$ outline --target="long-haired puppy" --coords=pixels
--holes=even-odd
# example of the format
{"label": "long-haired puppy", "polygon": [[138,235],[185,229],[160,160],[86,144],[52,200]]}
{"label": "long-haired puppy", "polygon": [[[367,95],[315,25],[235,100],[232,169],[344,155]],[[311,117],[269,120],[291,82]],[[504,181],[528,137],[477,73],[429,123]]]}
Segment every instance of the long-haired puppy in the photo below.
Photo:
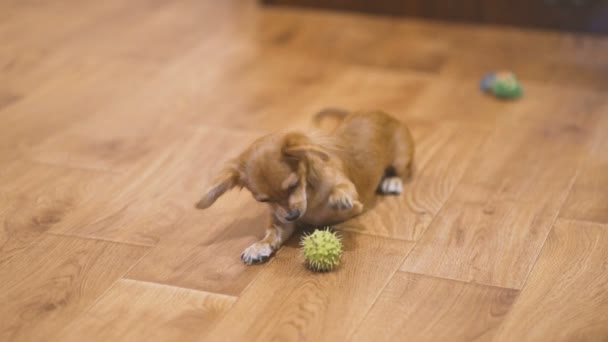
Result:
{"label": "long-haired puppy", "polygon": [[330,118],[338,123],[330,130],[307,133],[293,132],[281,134],[270,134],[257,140],[237,157],[228,162],[196,206],[200,209],[208,208],[226,191],[236,186],[247,188],[257,201],[268,203],[273,214],[271,224],[262,240],[245,249],[241,257],[246,264],[265,262],[292,234],[297,224],[316,226],[336,224],[360,214],[366,206],[373,202],[376,193],[399,195],[403,188],[402,179],[410,175],[414,151],[414,143],[408,127],[382,111],[349,113],[337,110],[325,110],[316,115],[315,121],[320,124]]}

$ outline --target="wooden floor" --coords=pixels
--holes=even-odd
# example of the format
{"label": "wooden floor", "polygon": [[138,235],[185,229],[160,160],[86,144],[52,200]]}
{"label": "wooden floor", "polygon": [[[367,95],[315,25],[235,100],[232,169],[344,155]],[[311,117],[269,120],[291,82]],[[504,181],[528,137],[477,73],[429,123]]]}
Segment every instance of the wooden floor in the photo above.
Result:
{"label": "wooden floor", "polygon": [[[0,341],[147,341],[151,340],[268,341],[607,341],[608,331],[608,38],[283,9],[259,9],[253,1],[119,1],[5,1],[0,6]],[[326,106],[386,110],[410,124],[417,143],[416,173],[401,197],[382,198],[376,207],[354,221],[340,225],[346,249],[341,268],[329,274],[312,274],[303,265],[295,237],[266,265],[247,267],[238,258],[243,249],[262,236],[268,213],[245,192],[231,192],[206,212],[192,209],[217,166],[262,134],[276,130],[308,127],[312,113]],[[514,69],[523,81],[526,96],[517,102],[500,102],[479,93],[479,77],[494,69]]]}

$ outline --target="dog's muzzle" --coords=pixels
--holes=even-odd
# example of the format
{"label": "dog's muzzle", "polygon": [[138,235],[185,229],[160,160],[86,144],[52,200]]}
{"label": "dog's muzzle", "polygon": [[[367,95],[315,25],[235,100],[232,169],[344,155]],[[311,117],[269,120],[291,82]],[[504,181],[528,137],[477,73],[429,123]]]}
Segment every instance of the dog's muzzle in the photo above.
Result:
{"label": "dog's muzzle", "polygon": [[299,217],[300,219],[300,210],[295,209],[297,210],[292,211],[285,219],[290,222],[297,220]]}

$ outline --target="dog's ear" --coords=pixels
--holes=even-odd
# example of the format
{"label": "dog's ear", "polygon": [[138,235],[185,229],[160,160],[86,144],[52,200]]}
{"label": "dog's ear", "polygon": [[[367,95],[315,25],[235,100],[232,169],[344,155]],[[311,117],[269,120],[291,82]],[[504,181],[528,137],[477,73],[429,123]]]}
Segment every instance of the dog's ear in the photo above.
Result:
{"label": "dog's ear", "polygon": [[288,133],[284,138],[283,144],[282,151],[284,155],[298,159],[304,158],[311,154],[315,155],[325,161],[329,160],[329,156],[326,150],[320,146],[311,141],[311,139],[305,135],[300,133]]}
{"label": "dog's ear", "polygon": [[216,178],[203,196],[196,205],[196,208],[201,209],[205,209],[209,207],[223,194],[234,187],[241,184],[241,179],[240,172],[238,169],[237,164],[235,161],[228,163]]}
{"label": "dog's ear", "polygon": [[289,179],[290,178],[294,178],[298,181],[296,187],[292,191],[289,197],[289,204],[290,208],[296,208],[302,213],[306,212],[307,208],[307,188],[308,184],[307,169],[306,163],[299,163],[298,168],[296,174],[295,172],[296,177],[291,176],[288,178],[287,183],[293,184],[293,179]]}

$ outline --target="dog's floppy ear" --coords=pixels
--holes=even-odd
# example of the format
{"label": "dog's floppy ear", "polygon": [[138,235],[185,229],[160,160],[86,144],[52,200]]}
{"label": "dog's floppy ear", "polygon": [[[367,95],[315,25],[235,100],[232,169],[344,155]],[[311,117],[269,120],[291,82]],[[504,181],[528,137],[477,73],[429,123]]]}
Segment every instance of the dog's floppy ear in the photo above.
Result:
{"label": "dog's floppy ear", "polygon": [[240,173],[237,167],[237,162],[230,162],[220,173],[213,182],[212,184],[200,200],[196,205],[196,208],[201,209],[205,209],[209,207],[223,194],[234,187],[241,184]]}
{"label": "dog's floppy ear", "polygon": [[303,134],[299,133],[290,133],[285,136],[283,143],[282,152],[286,155],[297,159],[301,159],[305,157],[309,154],[313,154],[325,161],[329,160],[329,156],[327,152],[320,146],[312,142],[310,138]]}

